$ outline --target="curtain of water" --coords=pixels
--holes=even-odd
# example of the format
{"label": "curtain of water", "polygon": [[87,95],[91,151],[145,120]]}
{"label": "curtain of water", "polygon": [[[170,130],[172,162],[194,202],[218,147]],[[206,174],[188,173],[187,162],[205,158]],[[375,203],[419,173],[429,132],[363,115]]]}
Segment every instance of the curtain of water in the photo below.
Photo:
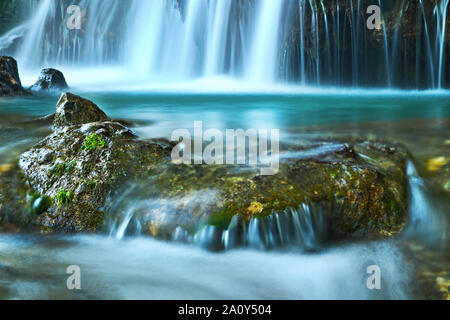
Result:
{"label": "curtain of water", "polygon": [[[420,88],[444,88],[450,85],[450,74],[447,70],[448,60],[448,0],[441,0],[434,2],[395,0],[391,7],[379,0],[374,0],[382,9],[382,30],[367,30],[366,2],[361,0],[327,1],[309,0],[251,1],[227,0],[125,0],[121,1],[83,0],[43,0],[38,2],[31,0],[25,4],[30,18],[0,38],[0,50],[2,54],[11,54],[17,57],[20,65],[27,69],[49,66],[75,66],[88,68],[114,65],[123,68],[139,78],[189,79],[207,76],[227,75],[253,82],[297,81],[306,85],[407,87]],[[82,26],[80,30],[70,30],[65,26],[69,16],[66,11],[69,4],[78,4],[82,10]]]}

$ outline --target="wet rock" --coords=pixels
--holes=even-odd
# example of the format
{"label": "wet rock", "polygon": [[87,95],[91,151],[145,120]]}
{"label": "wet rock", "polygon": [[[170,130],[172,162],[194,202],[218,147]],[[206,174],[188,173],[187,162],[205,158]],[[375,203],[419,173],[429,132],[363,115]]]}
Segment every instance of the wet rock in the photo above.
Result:
{"label": "wet rock", "polygon": [[54,126],[59,127],[70,126],[84,124],[95,122],[109,121],[110,120],[107,116],[97,105],[90,101],[70,93],[63,93],[57,103],[56,109],[56,113],[54,117]]}
{"label": "wet rock", "polygon": [[30,88],[31,90],[36,91],[62,91],[68,89],[68,85],[67,84],[64,76],[62,72],[58,70],[49,68],[50,69],[43,69],[38,79]]}
{"label": "wet rock", "polygon": [[17,63],[15,59],[11,57],[6,56],[2,56],[0,59],[0,96],[9,96],[26,95],[30,95],[22,86],[19,75]]}
{"label": "wet rock", "polygon": [[[237,215],[246,221],[238,229],[245,228],[247,233],[241,243],[258,242],[261,248],[268,248],[287,243],[301,243],[307,249],[315,249],[317,239],[329,240],[347,238],[376,237],[387,237],[401,232],[406,222],[408,204],[406,166],[409,152],[401,145],[371,141],[349,141],[332,142],[325,141],[321,144],[298,148],[292,147],[287,152],[288,156],[283,156],[278,174],[271,176],[260,176],[258,170],[233,166],[170,165],[159,167],[157,172],[140,185],[132,185],[128,195],[133,200],[119,199],[112,202],[109,212],[111,216],[119,216],[125,211],[141,222],[143,232],[162,238],[175,238],[181,227],[192,236],[197,235],[197,242],[207,243],[206,247],[236,246],[219,242],[233,234],[233,218]],[[301,229],[314,231],[306,240],[297,234],[307,234]],[[256,235],[248,229],[258,224]],[[219,237],[217,229],[228,232]],[[144,199],[160,199],[151,203]],[[254,219],[263,219],[259,224]]]}
{"label": "wet rock", "polygon": [[[94,232],[102,226],[105,215],[104,208],[108,195],[125,181],[131,180],[135,177],[144,175],[160,163],[168,161],[171,150],[159,143],[146,142],[138,140],[131,130],[116,122],[111,121],[93,102],[65,92],[58,103],[54,123],[55,131],[29,150],[20,156],[19,165],[27,181],[34,192],[53,199],[53,203],[46,213],[36,218],[43,231]],[[45,202],[42,206],[35,201],[36,214],[44,212]]]}
{"label": "wet rock", "polygon": [[29,197],[23,197],[26,192],[26,185],[20,172],[20,170],[17,165],[14,165],[7,171],[0,173],[0,232],[17,232],[26,230],[27,231],[33,229],[33,221],[34,217],[28,209],[29,202],[34,201]]}

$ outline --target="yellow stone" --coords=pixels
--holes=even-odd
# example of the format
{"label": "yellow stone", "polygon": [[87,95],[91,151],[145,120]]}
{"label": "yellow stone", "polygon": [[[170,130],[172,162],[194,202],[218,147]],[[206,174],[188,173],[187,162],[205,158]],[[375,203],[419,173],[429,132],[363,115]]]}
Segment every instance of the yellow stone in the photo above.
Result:
{"label": "yellow stone", "polygon": [[445,157],[437,157],[435,158],[429,159],[427,163],[427,167],[430,172],[435,172],[439,171],[442,167],[446,165],[448,161],[447,160]]}
{"label": "yellow stone", "polygon": [[13,166],[14,165],[8,164],[0,164],[0,174],[4,172],[6,172],[10,170]]}
{"label": "yellow stone", "polygon": [[153,237],[156,237],[158,234],[158,227],[155,223],[151,223],[148,228],[150,233]]}
{"label": "yellow stone", "polygon": [[247,210],[253,215],[261,213],[263,210],[263,205],[261,203],[257,202],[252,202],[248,208]]}

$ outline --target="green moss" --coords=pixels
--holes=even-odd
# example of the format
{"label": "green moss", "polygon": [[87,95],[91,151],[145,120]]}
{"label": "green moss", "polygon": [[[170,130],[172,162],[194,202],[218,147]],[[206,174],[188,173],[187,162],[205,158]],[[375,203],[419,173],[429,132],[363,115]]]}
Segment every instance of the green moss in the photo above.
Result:
{"label": "green moss", "polygon": [[58,162],[57,161],[49,171],[49,175],[55,175],[59,177],[61,177],[65,174],[70,174],[75,166],[76,164],[76,160],[73,160],[68,163]]}
{"label": "green moss", "polygon": [[97,179],[88,179],[86,183],[87,183],[88,188],[93,189],[95,189],[98,185],[101,182]]}
{"label": "green moss", "polygon": [[59,207],[68,206],[72,200],[72,191],[68,190],[67,192],[64,187],[62,189],[58,191],[55,198],[56,198],[58,208]]}
{"label": "green moss", "polygon": [[102,225],[105,217],[105,213],[103,211],[97,210],[92,210],[92,208],[86,208],[86,210],[83,210],[80,215],[80,222],[83,227],[84,230],[93,231],[97,231]]}
{"label": "green moss", "polygon": [[76,160],[73,160],[69,162],[70,163],[65,164],[65,172],[69,174],[72,171],[76,164],[77,163]]}
{"label": "green moss", "polygon": [[209,216],[205,224],[215,226],[224,230],[227,229],[235,213],[232,213],[226,210],[223,210]]}
{"label": "green moss", "polygon": [[81,148],[81,150],[86,151],[93,151],[99,149],[103,149],[106,144],[106,142],[102,140],[100,136],[96,133],[86,136],[83,145]]}
{"label": "green moss", "polygon": [[55,175],[59,177],[63,176],[65,172],[65,164],[61,162],[58,162],[53,165],[53,166],[49,171],[49,175]]}

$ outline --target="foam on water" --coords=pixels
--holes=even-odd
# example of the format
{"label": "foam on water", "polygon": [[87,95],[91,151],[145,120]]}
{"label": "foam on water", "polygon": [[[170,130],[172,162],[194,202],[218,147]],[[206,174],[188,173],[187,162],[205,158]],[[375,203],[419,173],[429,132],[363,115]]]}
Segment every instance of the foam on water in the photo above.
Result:
{"label": "foam on water", "polygon": [[[1,298],[45,298],[49,297],[72,298],[166,299],[378,299],[382,298],[395,299],[410,298],[411,281],[409,271],[403,267],[403,257],[400,251],[388,242],[354,245],[333,248],[319,254],[277,253],[264,253],[248,250],[240,250],[218,255],[187,245],[165,243],[143,238],[121,241],[95,236],[84,236],[48,239],[33,239],[18,241],[16,237],[0,236],[0,263],[7,271],[0,276],[7,295]],[[74,264],[79,265],[83,273],[82,290],[78,292],[69,292],[65,287],[66,267]],[[376,292],[366,289],[367,276],[366,268],[374,263],[382,269],[382,290]]]}
{"label": "foam on water", "polygon": [[[237,95],[247,94],[252,95],[320,95],[329,94],[347,96],[412,96],[435,95],[450,96],[450,90],[444,89],[414,90],[406,90],[390,88],[365,88],[321,86],[281,83],[265,83],[248,81],[244,79],[240,80],[229,76],[208,76],[186,81],[175,81],[171,79],[158,78],[146,76],[138,76],[119,66],[96,68],[75,68],[64,66],[56,66],[63,72],[72,91],[91,93],[99,92],[110,93],[118,92],[125,93],[156,93],[179,94],[195,94],[214,95],[218,94]],[[27,70],[21,73],[21,80],[25,87],[31,86],[36,80],[39,74],[39,70]]]}

